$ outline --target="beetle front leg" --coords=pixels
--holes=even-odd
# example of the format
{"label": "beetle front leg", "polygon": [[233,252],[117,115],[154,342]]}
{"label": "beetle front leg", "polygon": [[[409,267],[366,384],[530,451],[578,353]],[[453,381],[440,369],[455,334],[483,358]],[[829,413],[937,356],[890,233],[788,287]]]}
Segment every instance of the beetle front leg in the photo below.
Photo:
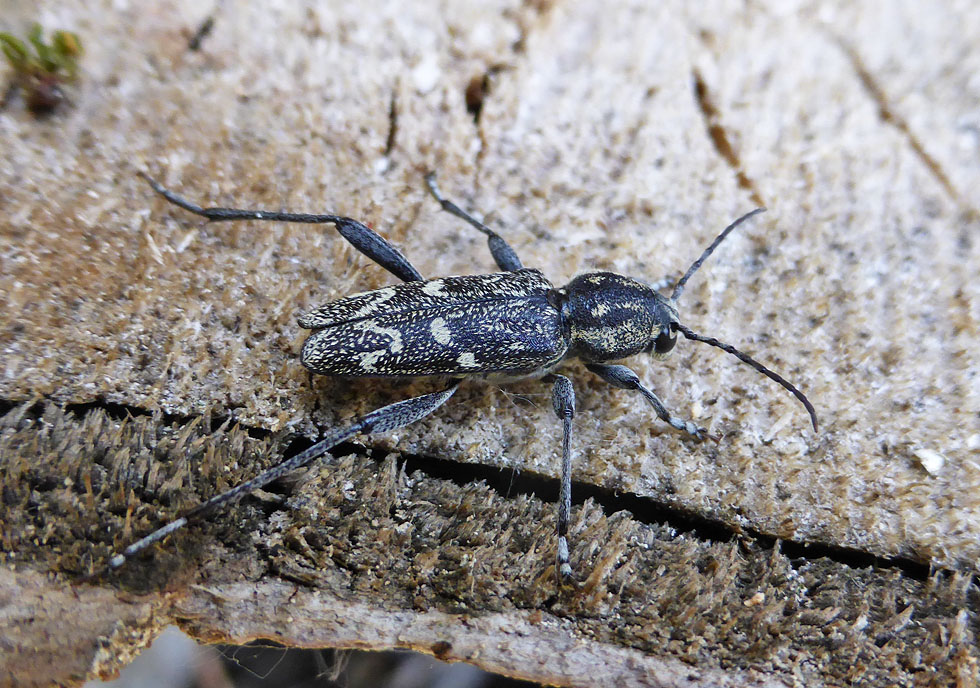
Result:
{"label": "beetle front leg", "polygon": [[671,414],[653,391],[642,385],[636,373],[627,367],[620,365],[591,364],[585,366],[610,384],[619,388],[639,391],[653,407],[659,418],[676,429],[686,432],[700,441],[711,437],[704,428],[697,426],[693,421],[681,419]]}
{"label": "beetle front leg", "polygon": [[571,442],[572,422],[575,410],[575,399],[573,386],[567,377],[560,375],[550,375],[543,379],[548,381],[553,380],[552,401],[555,414],[562,422],[562,460],[557,524],[558,544],[556,565],[559,581],[570,579],[572,571],[569,561],[570,555],[567,536],[571,504]]}
{"label": "beetle front leg", "polygon": [[253,220],[265,220],[314,224],[334,224],[337,230],[354,248],[403,281],[422,281],[423,277],[418,271],[397,248],[370,228],[354,219],[336,215],[295,213],[272,211],[223,208],[218,207],[204,208],[193,203],[167,189],[140,170],[138,174],[159,194],[172,203],[188,211],[206,218],[210,221]]}
{"label": "beetle front leg", "polygon": [[513,248],[497,233],[450,201],[444,198],[436,182],[434,171],[426,175],[426,182],[432,195],[440,204],[442,209],[462,219],[487,236],[489,249],[498,267],[503,271],[514,271],[522,269],[523,265]]}

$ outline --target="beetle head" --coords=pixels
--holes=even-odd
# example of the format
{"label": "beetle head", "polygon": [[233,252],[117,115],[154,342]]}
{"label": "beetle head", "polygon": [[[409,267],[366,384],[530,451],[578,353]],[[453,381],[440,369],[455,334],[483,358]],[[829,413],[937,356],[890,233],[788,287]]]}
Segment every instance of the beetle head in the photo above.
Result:
{"label": "beetle head", "polygon": [[621,359],[643,352],[649,352],[659,358],[665,357],[673,348],[676,338],[677,311],[672,302],[646,285],[623,275],[607,272],[594,272],[577,276],[562,290],[566,299],[567,319],[572,348],[578,356],[589,362],[600,363]]}

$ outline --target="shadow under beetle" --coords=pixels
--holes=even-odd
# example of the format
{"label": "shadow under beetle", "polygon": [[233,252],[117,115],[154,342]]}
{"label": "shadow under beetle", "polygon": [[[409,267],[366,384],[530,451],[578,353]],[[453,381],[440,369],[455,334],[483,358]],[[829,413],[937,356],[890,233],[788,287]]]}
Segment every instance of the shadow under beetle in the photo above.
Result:
{"label": "shadow under beetle", "polygon": [[565,286],[557,289],[538,270],[525,268],[512,248],[498,234],[443,197],[431,172],[426,178],[430,192],[445,210],[464,220],[488,238],[489,249],[501,273],[425,279],[397,248],[361,222],[341,216],[220,208],[202,208],[178,196],[141,172],[152,188],[170,202],[211,221],[250,220],[332,224],[359,251],[404,282],[333,301],[299,318],[300,327],[312,330],[302,349],[301,362],[314,373],[347,377],[404,377],[441,376],[449,381],[442,390],[385,406],[331,431],[312,447],[255,477],[208,500],[110,558],[109,570],[120,567],[132,556],[187,524],[305,465],[356,434],[391,431],[426,417],[449,399],[464,379],[473,377],[498,381],[536,377],[552,383],[553,410],[562,423],[563,440],[556,567],[560,581],[571,579],[567,533],[570,508],[572,419],[576,408],[571,380],[552,371],[568,358],[580,357],[588,369],[613,386],[639,392],[664,422],[702,441],[707,430],[671,414],[655,393],[642,384],[631,368],[609,363],[645,352],[662,359],[673,350],[678,333],[729,352],[790,391],[805,406],[816,432],[816,411],[803,393],[786,380],[728,344],[697,334],[679,322],[677,303],[689,278],[734,228],[764,208],[755,209],[727,226],[675,284],[669,299],[652,286],[608,271],[580,274]]}

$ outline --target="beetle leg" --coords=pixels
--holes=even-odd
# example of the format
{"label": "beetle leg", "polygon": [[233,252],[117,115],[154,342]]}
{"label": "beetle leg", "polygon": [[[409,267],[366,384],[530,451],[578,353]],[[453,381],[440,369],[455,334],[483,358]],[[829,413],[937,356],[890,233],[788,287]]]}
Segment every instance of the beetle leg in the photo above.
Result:
{"label": "beetle leg", "polygon": [[558,543],[556,565],[559,581],[570,579],[572,571],[569,561],[569,550],[567,535],[571,504],[571,444],[572,422],[575,410],[575,399],[573,385],[567,377],[560,375],[550,375],[543,378],[547,381],[553,380],[552,400],[554,412],[562,422],[562,459],[560,489],[558,504],[558,521],[557,525]]}
{"label": "beetle leg", "polygon": [[500,236],[484,224],[461,209],[452,202],[444,198],[436,182],[434,171],[426,174],[426,182],[432,195],[440,204],[442,209],[462,219],[487,236],[489,249],[498,267],[503,271],[514,271],[522,269],[523,265],[512,247]]}
{"label": "beetle leg", "polygon": [[459,386],[461,380],[454,380],[450,386],[441,391],[397,402],[378,409],[356,419],[345,427],[334,430],[314,445],[293,457],[269,469],[257,476],[205,501],[182,516],[146,536],[109,559],[108,570],[119,568],[131,557],[194,520],[199,519],[289,473],[312,462],[340,443],[359,433],[386,432],[414,423],[433,412],[449,399]]}
{"label": "beetle leg", "polygon": [[659,418],[676,429],[686,432],[700,441],[708,437],[707,430],[696,425],[693,421],[681,419],[671,414],[655,393],[643,385],[634,371],[625,366],[619,365],[607,365],[588,363],[586,367],[610,384],[619,388],[639,391],[653,407]]}
{"label": "beetle leg", "polygon": [[170,202],[188,211],[206,218],[210,221],[251,220],[264,220],[316,224],[333,224],[341,235],[357,250],[400,279],[407,282],[424,280],[418,271],[397,248],[369,227],[353,219],[336,215],[295,213],[271,211],[224,208],[202,208],[167,189],[140,170],[138,174],[149,183],[154,190]]}

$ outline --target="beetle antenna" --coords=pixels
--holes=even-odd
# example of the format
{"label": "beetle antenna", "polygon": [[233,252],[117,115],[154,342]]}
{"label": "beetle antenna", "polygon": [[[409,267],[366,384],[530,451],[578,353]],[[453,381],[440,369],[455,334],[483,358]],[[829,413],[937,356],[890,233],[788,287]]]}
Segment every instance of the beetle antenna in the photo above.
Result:
{"label": "beetle antenna", "polygon": [[[805,407],[810,417],[815,432],[818,432],[818,423],[814,407],[803,393],[782,377],[735,348],[712,337],[707,337],[694,332],[680,323],[676,323],[672,326],[688,339],[703,342],[723,350],[733,355],[756,370],[782,386],[795,396]],[[747,215],[734,223],[736,224],[749,215]]]}
{"label": "beetle antenna", "polygon": [[682,294],[685,285],[689,278],[699,269],[702,264],[713,252],[722,241],[740,224],[749,218],[766,210],[764,207],[759,207],[738,218],[723,230],[704,251],[701,255],[690,267],[675,285],[670,299],[676,302]]}

